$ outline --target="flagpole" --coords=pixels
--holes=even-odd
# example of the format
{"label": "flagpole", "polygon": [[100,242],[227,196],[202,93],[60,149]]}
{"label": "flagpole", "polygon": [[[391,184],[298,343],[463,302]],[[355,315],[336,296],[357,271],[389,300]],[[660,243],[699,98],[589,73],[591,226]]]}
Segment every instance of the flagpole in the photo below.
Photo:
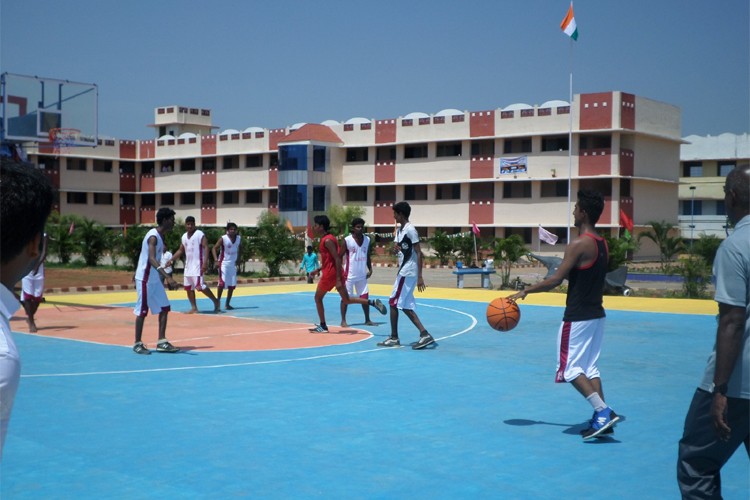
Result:
{"label": "flagpole", "polygon": [[570,243],[571,224],[572,210],[571,206],[572,196],[572,155],[573,143],[572,139],[573,121],[573,113],[574,109],[573,102],[573,71],[572,66],[573,38],[570,39],[569,62],[569,132],[568,136],[569,142],[568,165],[568,198],[567,202],[568,208],[567,239],[567,244]]}

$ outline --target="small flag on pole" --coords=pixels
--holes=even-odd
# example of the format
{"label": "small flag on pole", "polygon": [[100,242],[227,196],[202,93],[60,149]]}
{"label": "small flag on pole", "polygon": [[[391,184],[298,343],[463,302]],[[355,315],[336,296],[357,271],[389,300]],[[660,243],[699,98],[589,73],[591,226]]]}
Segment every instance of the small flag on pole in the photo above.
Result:
{"label": "small flag on pole", "polygon": [[71,224],[69,228],[68,235],[72,235],[75,229],[75,225],[74,222],[71,222]]}
{"label": "small flag on pole", "polygon": [[539,239],[551,245],[555,245],[558,240],[558,236],[546,230],[540,225],[538,229],[539,231]]}
{"label": "small flag on pole", "polygon": [[123,225],[123,236],[126,237],[127,235],[127,225],[126,221]]}
{"label": "small flag on pole", "polygon": [[286,226],[292,234],[293,232],[294,234],[294,229],[292,224],[290,220],[288,218],[286,221]]}
{"label": "small flag on pole", "polygon": [[632,233],[633,231],[634,224],[631,218],[625,213],[623,209],[620,209],[620,225],[625,228],[630,232]]}
{"label": "small flag on pole", "polygon": [[480,230],[476,224],[474,223],[472,223],[472,232],[473,232],[475,236],[480,236]]}
{"label": "small flag on pole", "polygon": [[560,26],[564,33],[569,36],[572,40],[577,41],[578,36],[578,32],[573,10],[573,3],[571,2],[567,13]]}

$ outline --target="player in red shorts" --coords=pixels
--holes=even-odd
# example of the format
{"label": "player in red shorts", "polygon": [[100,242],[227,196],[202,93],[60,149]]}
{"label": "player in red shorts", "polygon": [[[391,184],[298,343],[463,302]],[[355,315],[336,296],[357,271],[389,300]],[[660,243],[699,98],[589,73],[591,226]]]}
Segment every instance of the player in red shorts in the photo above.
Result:
{"label": "player in red shorts", "polygon": [[322,263],[321,267],[322,275],[316,289],[315,298],[316,308],[321,322],[308,331],[315,333],[328,333],[323,302],[324,296],[335,287],[338,292],[344,304],[367,304],[374,307],[382,314],[386,315],[386,306],[378,299],[374,300],[349,296],[344,283],[339,244],[335,236],[329,233],[330,221],[326,215],[319,215],[314,218],[313,231],[321,236],[319,251]]}

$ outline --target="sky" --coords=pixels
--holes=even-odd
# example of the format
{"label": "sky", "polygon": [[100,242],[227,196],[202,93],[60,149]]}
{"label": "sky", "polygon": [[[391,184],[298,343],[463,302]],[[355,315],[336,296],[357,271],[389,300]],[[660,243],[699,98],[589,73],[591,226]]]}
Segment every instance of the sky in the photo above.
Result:
{"label": "sky", "polygon": [[577,0],[573,4],[580,37],[573,43],[559,28],[570,2],[566,0],[374,0],[179,0],[66,0],[0,0],[0,71],[97,84],[99,136],[123,139],[154,139],[154,107],[174,105],[212,109],[213,123],[221,129],[270,128],[353,118],[390,119],[416,112],[431,114],[449,108],[471,111],[495,110],[516,103],[538,105],[551,100],[569,100],[569,75],[573,73],[573,93],[621,91],[679,106],[682,114],[682,136],[750,132],[750,20],[748,0]]}

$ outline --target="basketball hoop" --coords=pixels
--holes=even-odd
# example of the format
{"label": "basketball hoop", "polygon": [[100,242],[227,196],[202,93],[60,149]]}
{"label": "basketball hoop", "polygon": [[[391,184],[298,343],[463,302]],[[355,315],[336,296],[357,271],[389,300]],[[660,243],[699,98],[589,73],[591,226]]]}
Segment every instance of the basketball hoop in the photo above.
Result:
{"label": "basketball hoop", "polygon": [[80,137],[80,130],[72,128],[52,128],[49,132],[49,138],[53,146],[53,151],[57,156],[61,153],[66,154],[70,152],[72,147],[74,147]]}

